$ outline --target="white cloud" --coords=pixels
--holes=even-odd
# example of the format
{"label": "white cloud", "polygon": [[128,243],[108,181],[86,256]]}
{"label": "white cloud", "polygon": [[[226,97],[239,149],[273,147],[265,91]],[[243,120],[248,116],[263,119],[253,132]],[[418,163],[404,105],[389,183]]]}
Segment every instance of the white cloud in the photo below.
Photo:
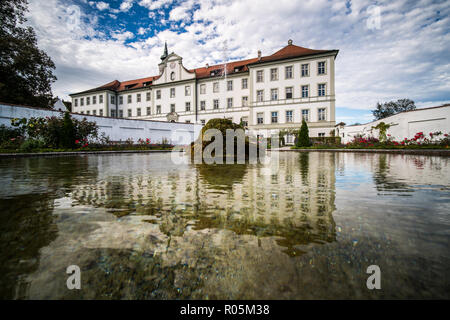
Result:
{"label": "white cloud", "polygon": [[134,38],[134,34],[132,32],[128,31],[116,31],[118,32],[113,32],[111,35],[112,38],[121,41],[119,42],[123,42],[129,39],[130,39]]}
{"label": "white cloud", "polygon": [[120,7],[120,11],[127,12],[133,5],[133,0],[125,0],[121,3]]}
{"label": "white cloud", "polygon": [[[435,3],[430,0],[412,2],[405,0],[387,1],[377,1],[381,11],[381,29],[368,29],[367,24],[368,15],[367,8],[374,2],[359,0],[336,0],[331,3],[327,0],[310,0],[306,1],[278,0],[275,6],[273,0],[245,1],[223,0],[190,0],[176,3],[167,16],[162,9],[174,0],[139,0],[135,3],[148,9],[150,18],[154,17],[157,10],[160,20],[149,19],[149,24],[157,23],[158,29],[154,36],[125,45],[124,41],[134,37],[125,30],[114,34],[114,39],[98,38],[95,17],[81,16],[92,19],[90,23],[81,23],[75,27],[62,23],[60,17],[67,17],[67,10],[59,0],[40,1],[30,0],[30,21],[37,31],[40,47],[50,55],[57,65],[57,74],[59,78],[54,87],[55,94],[61,95],[102,84],[116,78],[121,80],[157,74],[157,66],[164,42],[168,42],[169,50],[181,54],[186,67],[193,68],[221,61],[223,44],[227,42],[229,59],[255,57],[259,49],[265,55],[269,55],[287,44],[287,39],[293,39],[296,45],[318,49],[340,49],[336,62],[336,106],[360,109],[372,109],[377,102],[409,97],[420,106],[438,104],[447,101],[450,90],[450,37],[448,30],[450,23],[450,8],[445,2]],[[165,27],[176,21],[187,22],[185,32]],[[138,30],[139,35],[145,34],[143,30]]]}
{"label": "white cloud", "polygon": [[141,6],[148,8],[149,10],[153,10],[161,8],[172,3],[174,1],[172,0],[141,0],[137,3]]}
{"label": "white cloud", "polygon": [[101,2],[97,2],[96,5],[97,9],[101,11],[108,9],[109,9],[109,3],[107,3],[100,1]]}

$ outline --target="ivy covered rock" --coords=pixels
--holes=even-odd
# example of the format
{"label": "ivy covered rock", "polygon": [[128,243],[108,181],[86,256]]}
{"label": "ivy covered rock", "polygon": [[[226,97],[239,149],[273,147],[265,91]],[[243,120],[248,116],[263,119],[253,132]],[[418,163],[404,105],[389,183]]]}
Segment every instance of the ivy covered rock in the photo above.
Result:
{"label": "ivy covered rock", "polygon": [[[244,131],[244,127],[239,124],[233,123],[231,120],[222,118],[210,119],[202,129],[197,140],[191,143],[190,150],[191,157],[194,157],[195,146],[200,144],[202,153],[203,155],[203,152],[207,146],[214,142],[214,137],[210,138],[206,136],[206,132],[211,129],[215,129],[220,131],[223,142],[223,155],[224,159],[227,157],[232,157],[237,158],[238,141],[237,137],[234,137],[234,152],[228,151],[227,153],[226,146],[226,137],[227,129],[230,129],[234,131],[239,129]],[[250,151],[250,146],[251,144],[248,136],[245,136],[245,159],[248,159]],[[257,145],[253,143],[253,148],[257,149]],[[210,155],[215,156],[215,151]]]}

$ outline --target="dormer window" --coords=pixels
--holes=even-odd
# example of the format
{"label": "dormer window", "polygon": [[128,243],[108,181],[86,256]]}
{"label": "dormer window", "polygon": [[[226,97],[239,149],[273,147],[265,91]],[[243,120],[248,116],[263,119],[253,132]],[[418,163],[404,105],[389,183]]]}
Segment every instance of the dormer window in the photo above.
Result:
{"label": "dormer window", "polygon": [[171,72],[170,77],[170,78],[172,81],[175,80],[175,72]]}
{"label": "dormer window", "polygon": [[237,66],[235,69],[234,67],[234,72],[239,72],[239,68]]}
{"label": "dormer window", "polygon": [[210,76],[214,76],[215,75],[215,71],[211,71],[210,74]]}

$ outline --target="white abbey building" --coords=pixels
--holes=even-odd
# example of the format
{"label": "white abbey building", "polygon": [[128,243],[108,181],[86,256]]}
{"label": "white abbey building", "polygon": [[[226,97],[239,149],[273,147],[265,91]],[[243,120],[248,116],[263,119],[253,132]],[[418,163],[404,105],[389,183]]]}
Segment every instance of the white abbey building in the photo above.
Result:
{"label": "white abbey building", "polygon": [[[212,118],[227,118],[236,123],[242,123],[252,132],[266,136],[277,132],[281,129],[299,129],[303,117],[307,121],[311,137],[328,136],[335,126],[335,59],[339,50],[316,50],[295,46],[290,39],[287,46],[269,56],[261,56],[260,50],[255,58],[188,70],[183,65],[181,57],[174,53],[168,54],[166,46],[159,65],[160,75],[145,78],[120,82],[116,80],[99,87],[70,95],[72,99],[72,112],[92,115],[123,118],[204,124]],[[288,143],[292,143],[292,134],[286,138]]]}

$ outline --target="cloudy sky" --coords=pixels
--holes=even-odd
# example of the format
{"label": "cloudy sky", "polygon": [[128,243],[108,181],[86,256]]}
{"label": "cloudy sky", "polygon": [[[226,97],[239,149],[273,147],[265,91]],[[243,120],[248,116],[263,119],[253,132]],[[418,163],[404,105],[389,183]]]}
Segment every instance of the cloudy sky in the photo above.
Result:
{"label": "cloudy sky", "polygon": [[28,23],[34,27],[38,36],[39,46],[49,54],[56,65],[57,82],[53,85],[53,94],[68,100],[68,94],[98,86],[115,79],[126,80],[156,75],[165,40],[170,50],[182,56],[184,64],[188,69],[224,61],[224,44],[226,44],[228,61],[254,57],[260,49],[263,55],[269,55],[286,45],[289,38],[294,44],[315,49],[340,49],[336,64],[336,120],[348,123],[365,122],[372,120],[371,110],[376,103],[403,98],[410,98],[420,107],[439,105],[450,101],[450,5],[448,1],[424,1],[300,0],[123,0],[99,1],[77,0],[29,0]]}

